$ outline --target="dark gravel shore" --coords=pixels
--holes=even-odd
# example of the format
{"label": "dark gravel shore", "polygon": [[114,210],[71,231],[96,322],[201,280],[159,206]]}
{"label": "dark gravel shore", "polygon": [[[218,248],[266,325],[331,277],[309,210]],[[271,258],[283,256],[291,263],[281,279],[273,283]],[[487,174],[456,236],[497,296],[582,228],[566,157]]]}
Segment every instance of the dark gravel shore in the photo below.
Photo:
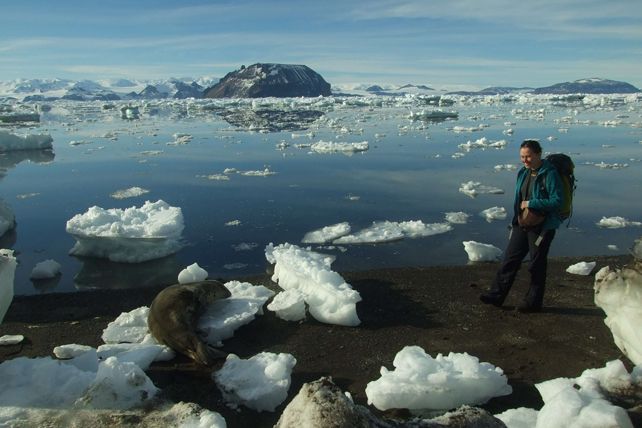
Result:
{"label": "dark gravel shore", "polygon": [[[310,318],[300,323],[282,321],[269,312],[237,331],[234,337],[225,342],[224,350],[246,358],[262,351],[291,353],[296,359],[288,401],[298,392],[302,384],[329,375],[342,388],[350,392],[357,403],[366,405],[365,387],[368,382],[377,379],[382,365],[391,369],[394,355],[406,345],[417,345],[433,356],[439,353],[466,352],[503,369],[514,391],[512,395],[494,399],[482,407],[494,413],[521,406],[539,409],[543,404],[533,384],[557,377],[578,377],[584,369],[603,367],[607,361],[620,358],[630,367],[630,363],[615,346],[610,332],[603,322],[605,315],[593,302],[593,275],[581,276],[565,273],[567,266],[582,261],[597,261],[596,270],[606,265],[621,267],[632,259],[627,256],[557,258],[550,260],[545,307],[541,313],[523,314],[513,310],[526,292],[527,281],[526,265],[521,271],[504,308],[482,305],[478,295],[487,288],[497,268],[496,262],[461,266],[388,269],[340,273],[361,295],[363,300],[357,306],[362,325],[354,328],[322,324]],[[158,289],[143,289],[98,291],[16,297],[0,327],[0,334],[23,334],[26,339],[22,344],[0,347],[0,361],[22,356],[49,356],[56,345],[75,343],[96,346],[102,344],[101,331],[122,312],[150,304]],[[258,413],[244,408],[234,411],[225,406],[211,376],[212,368],[201,367],[180,356],[173,361],[151,366],[148,374],[167,399],[192,402],[223,414],[229,427],[268,427],[276,422],[287,401],[273,413]],[[278,289],[267,274],[250,278],[226,278],[238,279]]]}

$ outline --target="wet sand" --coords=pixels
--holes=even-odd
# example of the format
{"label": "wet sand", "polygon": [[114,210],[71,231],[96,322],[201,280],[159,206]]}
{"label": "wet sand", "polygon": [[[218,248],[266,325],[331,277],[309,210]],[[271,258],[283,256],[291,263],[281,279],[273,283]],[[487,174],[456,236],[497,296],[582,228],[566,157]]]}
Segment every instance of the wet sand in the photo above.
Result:
{"label": "wet sand", "polygon": [[[577,377],[587,368],[603,367],[607,361],[621,358],[630,369],[631,364],[615,346],[610,332],[603,322],[605,315],[593,302],[593,274],[603,266],[620,267],[632,259],[627,256],[578,257],[550,259],[545,306],[541,313],[525,314],[514,311],[526,292],[528,275],[524,264],[503,309],[485,305],[479,301],[479,294],[488,287],[497,269],[498,263],[483,263],[464,266],[418,267],[340,273],[363,297],[357,308],[362,324],[354,328],[322,324],[309,317],[301,323],[286,322],[277,318],[269,311],[235,333],[234,337],[224,342],[224,350],[246,358],[263,351],[291,353],[297,359],[288,398],[274,413],[253,411],[245,408],[235,411],[225,405],[211,375],[223,362],[211,368],[199,366],[180,356],[169,362],[154,364],[147,373],[168,400],[193,402],[222,414],[230,427],[272,427],[289,400],[296,394],[303,383],[315,380],[322,376],[331,376],[341,388],[350,392],[357,403],[366,405],[365,385],[378,378],[381,365],[391,369],[395,354],[407,345],[417,345],[433,356],[439,353],[466,352],[503,369],[513,389],[513,395],[494,399],[482,406],[493,414],[521,406],[539,409],[543,404],[533,384],[558,377]],[[74,343],[96,346],[102,344],[101,331],[122,312],[150,304],[158,288],[80,292],[16,297],[0,327],[0,334],[23,334],[26,339],[22,344],[0,347],[0,361],[22,356],[50,356],[55,345]],[[589,277],[565,273],[566,267],[580,261],[597,261],[597,267]],[[266,274],[247,278],[227,278],[247,281],[279,290]],[[390,412],[384,416],[404,417],[403,412]]]}

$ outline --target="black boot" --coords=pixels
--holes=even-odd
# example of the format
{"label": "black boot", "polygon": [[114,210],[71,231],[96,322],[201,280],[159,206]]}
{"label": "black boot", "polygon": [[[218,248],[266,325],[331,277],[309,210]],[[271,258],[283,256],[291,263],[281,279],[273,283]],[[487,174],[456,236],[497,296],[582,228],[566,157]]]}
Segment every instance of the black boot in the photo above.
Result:
{"label": "black boot", "polygon": [[488,292],[480,295],[480,299],[483,303],[492,305],[497,307],[501,307],[506,297],[506,293],[499,291],[492,291],[492,290]]}

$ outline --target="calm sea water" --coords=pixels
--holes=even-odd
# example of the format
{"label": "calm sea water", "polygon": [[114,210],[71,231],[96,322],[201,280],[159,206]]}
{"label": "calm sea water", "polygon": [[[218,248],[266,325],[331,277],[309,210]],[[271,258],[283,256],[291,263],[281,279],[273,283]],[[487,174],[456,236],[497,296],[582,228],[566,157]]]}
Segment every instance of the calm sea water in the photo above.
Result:
{"label": "calm sea water", "polygon": [[[16,216],[17,228],[0,239],[0,246],[15,249],[19,262],[15,282],[15,294],[73,291],[95,288],[124,288],[176,282],[178,271],[197,261],[211,276],[229,279],[265,271],[267,264],[263,252],[267,243],[299,243],[305,232],[347,220],[355,232],[379,220],[443,222],[445,212],[462,211],[472,215],[466,225],[455,225],[449,233],[376,245],[352,245],[323,251],[338,256],[332,267],[336,272],[398,266],[459,265],[469,263],[461,241],[474,240],[505,248],[509,219],[487,222],[478,212],[494,206],[504,206],[510,213],[516,171],[494,171],[495,164],[519,164],[519,143],[526,138],[538,138],[547,152],[569,152],[576,163],[577,189],[570,227],[561,227],[550,254],[560,256],[584,256],[626,253],[635,238],[642,235],[640,226],[606,230],[595,225],[604,216],[620,216],[642,222],[642,101],[587,108],[580,104],[556,105],[548,101],[522,103],[484,103],[465,99],[446,109],[459,112],[458,120],[436,123],[409,120],[409,112],[431,107],[390,101],[380,105],[363,105],[352,100],[303,108],[322,111],[324,115],[307,130],[258,133],[229,123],[220,116],[220,106],[204,102],[179,102],[142,106],[140,120],[123,120],[118,109],[104,109],[101,103],[54,103],[36,129],[13,129],[17,132],[52,134],[55,155],[41,152],[12,152],[0,157],[0,197],[10,204]],[[65,221],[95,205],[105,208],[125,208],[160,199],[183,209],[185,248],[170,257],[141,264],[124,264],[67,255],[75,240],[65,232]],[[349,156],[342,154],[317,154],[294,145],[320,141],[369,142],[370,150]],[[62,275],[53,281],[33,282],[28,278],[36,263],[51,258],[62,264]],[[458,191],[460,184],[471,180],[506,190],[502,195],[483,194],[473,199]],[[476,149],[454,158],[460,144],[483,138],[508,141],[504,149]],[[277,174],[262,178],[230,174],[228,181],[208,180],[202,176],[222,173],[227,167],[243,171],[269,169]],[[109,197],[112,192],[134,186],[150,190],[143,196],[119,200]],[[176,133],[193,136],[185,145],[170,145]],[[598,162],[629,165],[619,169],[596,167]],[[455,132],[454,127],[470,128],[485,125],[480,131]],[[252,107],[239,104],[226,107],[248,112]],[[240,225],[225,225],[236,219]],[[268,110],[284,106],[262,106]]]}

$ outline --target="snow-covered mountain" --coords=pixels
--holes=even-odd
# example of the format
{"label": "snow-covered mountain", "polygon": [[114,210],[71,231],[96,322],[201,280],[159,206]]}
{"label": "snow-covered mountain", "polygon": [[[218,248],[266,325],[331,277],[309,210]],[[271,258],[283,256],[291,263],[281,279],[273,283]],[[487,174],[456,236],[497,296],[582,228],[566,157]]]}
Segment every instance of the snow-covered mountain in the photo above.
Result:
{"label": "snow-covered mountain", "polygon": [[205,88],[216,83],[218,79],[209,76],[197,79],[185,78],[148,81],[123,79],[87,80],[76,81],[65,79],[21,79],[10,81],[0,82],[0,97],[10,97],[26,101],[50,101],[58,99],[77,100],[81,101],[104,100],[152,99],[171,98],[179,99],[190,98],[201,98]]}

